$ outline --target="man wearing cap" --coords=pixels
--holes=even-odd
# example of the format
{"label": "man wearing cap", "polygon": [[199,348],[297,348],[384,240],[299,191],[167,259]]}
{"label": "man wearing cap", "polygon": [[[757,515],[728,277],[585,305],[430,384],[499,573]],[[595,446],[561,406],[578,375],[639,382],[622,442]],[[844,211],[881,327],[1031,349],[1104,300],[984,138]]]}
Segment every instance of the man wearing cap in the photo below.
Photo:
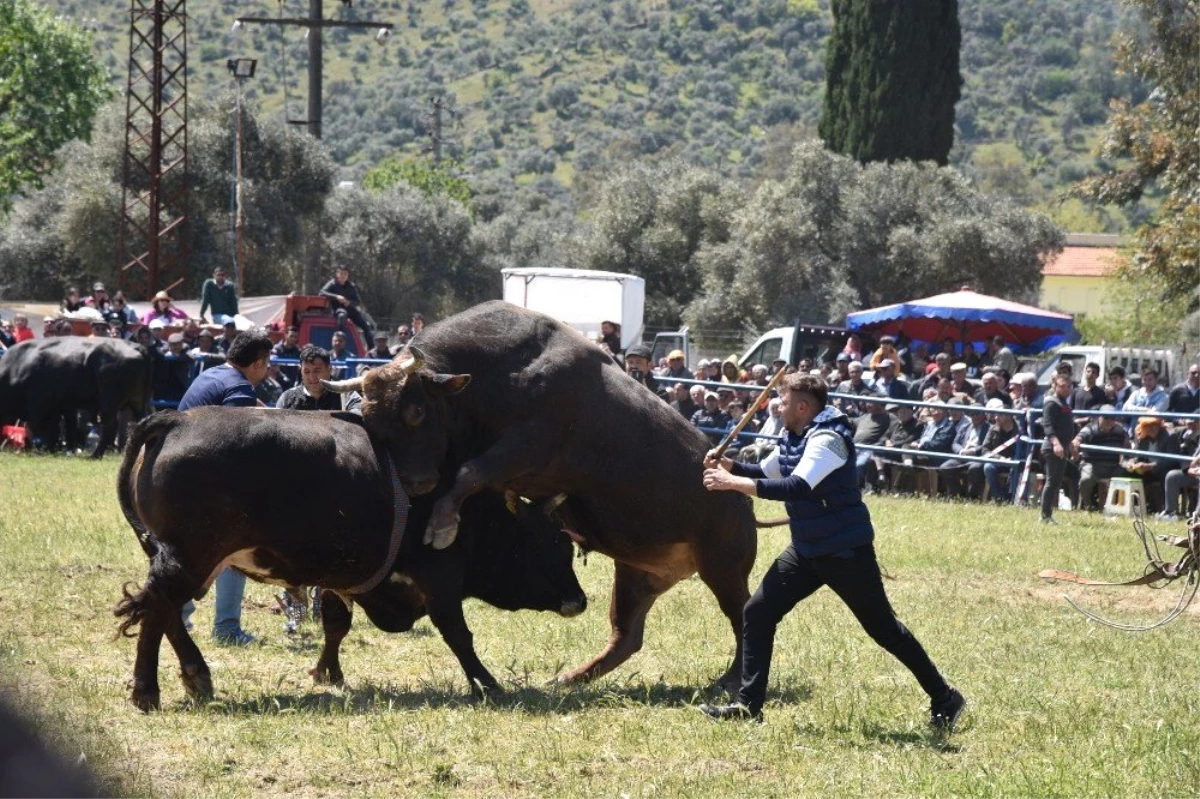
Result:
{"label": "man wearing cap", "polygon": [[220,324],[230,321],[238,314],[238,300],[234,285],[227,280],[227,273],[223,267],[217,267],[213,273],[213,277],[205,281],[202,286],[199,316],[201,322],[207,322],[206,311],[211,308],[213,321]]}
{"label": "man wearing cap", "polygon": [[959,361],[952,364],[950,368],[951,380],[953,386],[952,392],[956,394],[964,394],[969,397],[973,397],[977,388],[967,377],[968,365],[964,362]]}
{"label": "man wearing cap", "polygon": [[92,293],[84,302],[85,306],[93,308],[102,314],[106,313],[110,308],[110,300],[107,294],[105,286],[102,282],[97,282],[93,284]]}
{"label": "man wearing cap", "polygon": [[691,422],[694,426],[701,429],[709,439],[710,443],[714,446],[719,444],[723,436],[722,432],[728,427],[730,420],[730,415],[720,408],[718,392],[712,391],[707,391],[704,396],[704,406],[692,415]]}
{"label": "man wearing cap", "polygon": [[667,370],[661,375],[670,380],[689,379],[693,379],[693,374],[686,368],[685,361],[685,356],[683,350],[675,349],[670,352],[667,357]]}
{"label": "man wearing cap", "polygon": [[[255,386],[265,378],[268,372],[272,343],[265,333],[258,331],[246,331],[237,335],[228,353],[228,363],[206,370],[195,379],[179,403],[179,411],[201,406],[252,407],[260,405],[255,394]],[[254,643],[256,639],[241,629],[240,621],[246,577],[233,568],[225,568],[214,580],[215,591],[213,636],[219,643],[242,646]],[[194,603],[190,600],[183,608],[183,619],[186,625],[194,609]]]}
{"label": "man wearing cap", "polygon": [[369,351],[365,357],[369,358],[390,360],[392,355],[388,345],[388,337],[385,331],[380,331],[375,333],[374,340],[374,347]]}
{"label": "man wearing cap", "polygon": [[784,377],[780,392],[786,433],[777,450],[760,464],[739,464],[712,451],[705,456],[703,482],[707,490],[736,492],[786,503],[792,540],[767,571],[760,586],[744,608],[742,684],[733,705],[701,705],[700,710],[716,720],[761,720],[777,624],[800,602],[827,584],[850,610],[869,636],[898,660],[911,672],[930,699],[929,724],[946,732],[952,728],[967,702],[944,678],[914,635],[898,620],[886,596],[873,545],[874,531],[870,516],[857,485],[853,436],[846,416],[827,404],[827,390],[820,378],[796,373]]}
{"label": "man wearing cap", "polygon": [[896,362],[889,358],[884,358],[878,362],[872,386],[878,391],[882,391],[883,395],[891,399],[908,399],[909,386],[902,380],[896,376]]}
{"label": "man wearing cap", "polygon": [[[1014,415],[998,412],[1006,408],[999,398],[988,399],[984,407],[989,416],[989,426],[981,446],[981,454],[991,457],[1014,459],[1019,430]],[[982,497],[982,487],[986,481],[990,500],[999,503],[1011,501],[1011,492],[1015,485],[1014,467],[1007,464],[973,462],[967,468],[968,491],[971,496]],[[1008,475],[1008,488],[1001,486],[1001,477]]]}
{"label": "man wearing cap", "polygon": [[1104,404],[1098,408],[1102,415],[1093,418],[1076,434],[1071,443],[1072,452],[1080,459],[1079,508],[1085,510],[1099,510],[1104,497],[1097,497],[1097,489],[1114,477],[1124,476],[1125,472],[1120,463],[1120,454],[1085,450],[1086,445],[1128,449],[1130,445],[1127,429],[1112,415],[1117,409],[1110,404]]}
{"label": "man wearing cap", "polygon": [[629,348],[625,355],[624,367],[627,374],[636,381],[640,383],[653,392],[657,393],[657,383],[652,378],[652,367],[651,362],[652,352],[650,348],[642,343]]}
{"label": "man wearing cap", "polygon": [[839,352],[835,359],[835,367],[836,371],[831,373],[828,378],[827,383],[833,390],[842,383],[850,379],[849,365],[852,361],[851,355],[846,352]]}
{"label": "man wearing cap", "polygon": [[217,349],[213,332],[207,328],[202,328],[198,334],[196,347],[189,351],[188,355],[192,359],[193,367],[197,374],[225,362],[225,356]]}
{"label": "man wearing cap", "polygon": [[340,264],[335,267],[335,275],[320,290],[319,294],[329,300],[336,316],[338,330],[344,330],[347,317],[362,331],[364,338],[369,341],[373,339],[373,332],[363,313],[361,296],[358,288],[350,279],[350,271],[347,266]]}

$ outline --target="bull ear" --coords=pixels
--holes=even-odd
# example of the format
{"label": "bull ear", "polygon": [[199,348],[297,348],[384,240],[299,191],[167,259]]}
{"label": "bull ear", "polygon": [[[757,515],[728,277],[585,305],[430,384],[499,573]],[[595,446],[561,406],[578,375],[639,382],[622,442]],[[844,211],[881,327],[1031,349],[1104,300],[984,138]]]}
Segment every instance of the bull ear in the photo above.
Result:
{"label": "bull ear", "polygon": [[451,395],[459,393],[467,387],[471,380],[470,374],[451,375],[447,374],[435,374],[432,379],[430,388],[436,393],[443,395]]}

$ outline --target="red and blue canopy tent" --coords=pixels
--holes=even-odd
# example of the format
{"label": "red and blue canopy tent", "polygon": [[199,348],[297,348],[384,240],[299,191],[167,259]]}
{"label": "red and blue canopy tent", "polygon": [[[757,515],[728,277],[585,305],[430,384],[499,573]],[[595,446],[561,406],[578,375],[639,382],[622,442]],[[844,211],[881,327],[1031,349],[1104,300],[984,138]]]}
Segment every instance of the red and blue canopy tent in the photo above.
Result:
{"label": "red and blue canopy tent", "polygon": [[903,335],[911,340],[937,344],[949,338],[958,343],[980,342],[1001,334],[1009,347],[1017,354],[1035,354],[1075,339],[1077,335],[1074,329],[1072,316],[973,292],[968,286],[957,291],[847,314],[846,328],[878,335]]}

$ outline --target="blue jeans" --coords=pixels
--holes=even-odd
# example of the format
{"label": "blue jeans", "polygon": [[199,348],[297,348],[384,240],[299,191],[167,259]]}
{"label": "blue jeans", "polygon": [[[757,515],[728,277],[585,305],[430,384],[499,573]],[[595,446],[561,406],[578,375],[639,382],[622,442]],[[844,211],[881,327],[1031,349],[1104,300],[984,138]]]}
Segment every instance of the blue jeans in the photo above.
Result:
{"label": "blue jeans", "polygon": [[[1014,467],[1006,464],[986,463],[983,466],[983,473],[988,485],[990,497],[995,501],[1003,499],[1011,501],[1016,479],[1013,471]],[[1006,473],[1009,477],[1009,485],[1007,489],[1002,487],[1000,483],[1000,475]]]}
{"label": "blue jeans", "polygon": [[[213,636],[235,635],[241,632],[240,619],[246,579],[242,573],[231,568],[226,568],[220,572],[214,582],[215,598]],[[194,602],[189,600],[182,608],[182,622],[187,623],[195,608]]]}

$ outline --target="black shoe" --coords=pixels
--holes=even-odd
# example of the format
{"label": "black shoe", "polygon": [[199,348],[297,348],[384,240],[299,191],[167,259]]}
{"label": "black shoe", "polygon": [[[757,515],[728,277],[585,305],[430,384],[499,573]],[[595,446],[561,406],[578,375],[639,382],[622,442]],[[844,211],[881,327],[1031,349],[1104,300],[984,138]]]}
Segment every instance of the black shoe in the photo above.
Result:
{"label": "black shoe", "polygon": [[951,687],[946,698],[936,702],[931,702],[931,708],[929,724],[935,729],[948,732],[952,730],[956,722],[964,710],[966,703],[964,696],[955,688]]}
{"label": "black shoe", "polygon": [[761,710],[756,712],[740,702],[726,705],[719,705],[701,704],[698,709],[711,718],[718,721],[731,720],[752,720],[758,723],[762,723],[763,717]]}

